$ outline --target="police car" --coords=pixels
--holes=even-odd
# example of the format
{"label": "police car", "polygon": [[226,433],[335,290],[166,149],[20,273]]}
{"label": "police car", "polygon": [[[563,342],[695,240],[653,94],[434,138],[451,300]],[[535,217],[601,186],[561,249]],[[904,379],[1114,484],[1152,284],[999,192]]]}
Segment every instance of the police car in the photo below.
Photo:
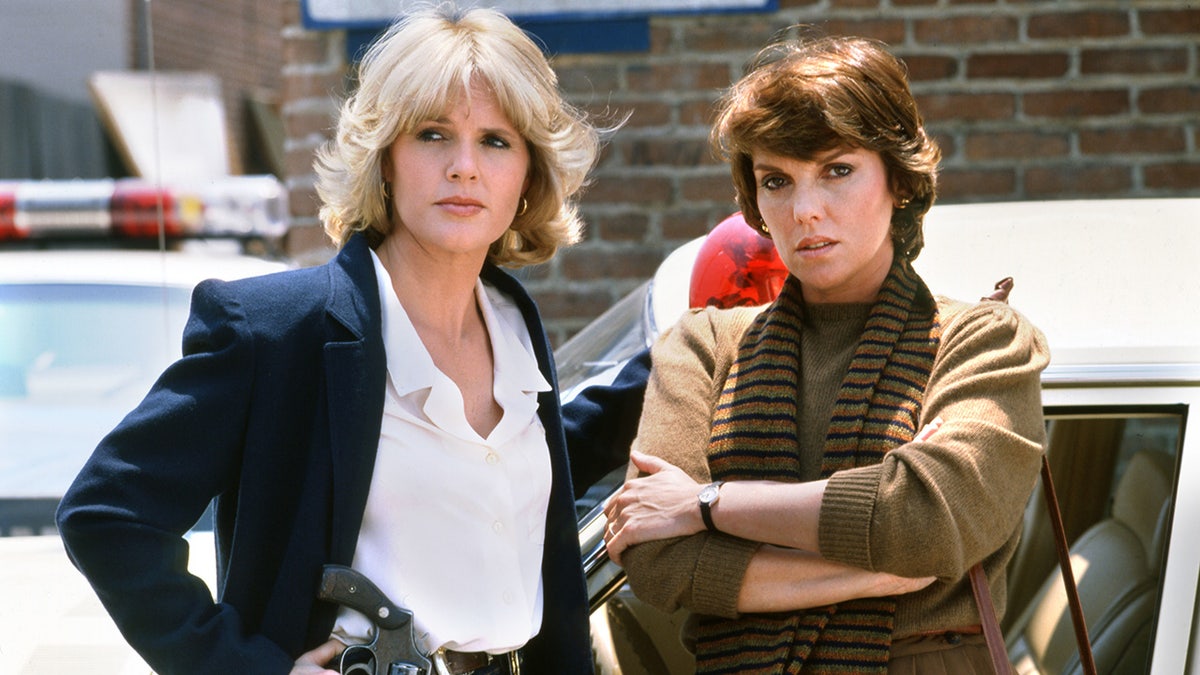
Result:
{"label": "police car", "polygon": [[[0,587],[4,588],[4,611],[0,613],[0,673],[19,675],[39,673],[148,673],[150,669],[126,644],[83,577],[71,565],[56,534],[53,517],[59,499],[102,436],[136,405],[162,370],[180,356],[180,341],[193,287],[205,278],[235,279],[286,269],[284,261],[244,252],[247,247],[266,250],[286,229],[286,196],[282,185],[272,177],[230,177],[197,185],[154,185],[138,179],[0,182],[0,561]],[[194,544],[193,569],[212,584],[215,577],[211,535],[200,528]]]}
{"label": "police car", "polygon": [[[1200,454],[1200,283],[1194,274],[1200,260],[1200,199],[1143,199],[980,204],[934,206],[925,223],[926,246],[914,264],[934,292],[969,301],[986,294],[1005,276],[1016,280],[1010,301],[1046,333],[1053,357],[1042,378],[1049,457],[1071,545],[1072,561],[1099,673],[1200,673],[1200,539],[1195,536],[1200,506]],[[610,380],[624,361],[648,345],[691,305],[756,303],[774,296],[784,273],[768,243],[733,216],[707,236],[684,245],[667,257],[653,278],[558,350],[560,377],[573,390]],[[626,587],[622,571],[608,560],[603,547],[602,501],[621,482],[620,470],[588,492],[595,503],[581,521],[581,538],[593,602],[593,630],[601,673],[694,673],[691,657],[678,643],[682,614],[667,616],[641,603]],[[1009,610],[1003,622],[1010,657],[1019,673],[1081,673],[1042,497],[1036,493],[1027,508],[1022,543],[1009,569]]]}

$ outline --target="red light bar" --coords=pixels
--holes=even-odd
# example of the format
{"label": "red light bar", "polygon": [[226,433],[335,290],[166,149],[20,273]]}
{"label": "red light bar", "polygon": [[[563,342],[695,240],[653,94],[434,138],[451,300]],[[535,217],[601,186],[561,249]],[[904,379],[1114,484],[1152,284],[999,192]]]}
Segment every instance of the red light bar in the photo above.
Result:
{"label": "red light bar", "polygon": [[25,238],[27,234],[17,228],[15,223],[16,203],[16,183],[0,183],[0,240]]}
{"label": "red light bar", "polygon": [[160,215],[164,237],[180,237],[191,232],[197,227],[203,208],[199,201],[186,195],[178,195],[168,189],[161,188],[139,181],[121,181],[116,184],[111,200],[112,232],[115,236],[129,237],[156,237],[159,233]]}
{"label": "red light bar", "polygon": [[95,237],[149,238],[159,236],[160,225],[165,238],[194,237],[254,237],[277,238],[286,233],[288,223],[287,190],[274,176],[226,176],[186,185],[157,185],[138,178],[58,181],[52,180],[0,182],[0,240]]}

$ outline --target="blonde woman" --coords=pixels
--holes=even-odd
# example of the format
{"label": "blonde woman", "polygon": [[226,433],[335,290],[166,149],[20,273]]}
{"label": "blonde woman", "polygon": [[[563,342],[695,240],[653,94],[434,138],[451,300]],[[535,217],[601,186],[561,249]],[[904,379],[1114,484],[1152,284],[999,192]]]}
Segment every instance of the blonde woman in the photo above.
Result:
{"label": "blonde woman", "polygon": [[[579,557],[570,475],[550,349],[535,307],[518,282],[499,268],[543,262],[579,236],[574,200],[597,156],[598,133],[558,92],[555,76],[539,49],[509,20],[492,10],[443,8],[404,17],[370,48],[359,69],[360,86],[342,108],[335,139],[317,159],[323,223],[340,251],[327,265],[234,283],[205,282],[196,291],[181,360],[169,368],[139,407],[103,441],[63,501],[58,520],[71,556],[88,577],[129,640],[159,673],[328,673],[345,645],[369,642],[374,631],[368,618],[315,599],[323,565],[349,565],[370,578],[392,601],[413,613],[417,647],[449,673],[591,673],[586,594]],[[186,570],[184,533],[215,497],[219,582],[217,601]]]}

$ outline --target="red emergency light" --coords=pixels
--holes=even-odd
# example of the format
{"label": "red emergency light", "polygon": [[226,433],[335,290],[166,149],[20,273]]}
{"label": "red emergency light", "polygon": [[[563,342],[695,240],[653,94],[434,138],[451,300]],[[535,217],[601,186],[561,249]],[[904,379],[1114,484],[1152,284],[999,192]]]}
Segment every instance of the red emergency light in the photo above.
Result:
{"label": "red emergency light", "polygon": [[749,226],[740,212],[727,217],[710,232],[699,249],[692,270],[689,292],[689,305],[694,308],[713,306],[724,308],[765,304],[774,300],[782,288],[788,272],[771,240],[762,236]]}

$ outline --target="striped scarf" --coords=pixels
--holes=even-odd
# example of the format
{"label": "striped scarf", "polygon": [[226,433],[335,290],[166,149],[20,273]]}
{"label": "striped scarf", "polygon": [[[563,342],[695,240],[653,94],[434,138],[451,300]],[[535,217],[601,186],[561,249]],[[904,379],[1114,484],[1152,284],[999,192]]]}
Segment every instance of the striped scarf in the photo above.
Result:
{"label": "striped scarf", "polygon": [[[924,394],[941,333],[935,303],[927,287],[906,262],[895,262],[870,313],[833,408],[822,460],[823,478],[841,470],[878,463],[889,449],[914,439]],[[707,458],[714,479],[799,481],[798,398],[802,389],[800,350],[804,305],[798,280],[790,275],[778,299],[754,321],[742,341],[716,407]],[[886,672],[895,612],[894,598],[873,598],[846,602],[806,611],[745,615],[738,619],[700,618],[697,651],[697,673],[775,674],[780,673],[858,674]]]}

